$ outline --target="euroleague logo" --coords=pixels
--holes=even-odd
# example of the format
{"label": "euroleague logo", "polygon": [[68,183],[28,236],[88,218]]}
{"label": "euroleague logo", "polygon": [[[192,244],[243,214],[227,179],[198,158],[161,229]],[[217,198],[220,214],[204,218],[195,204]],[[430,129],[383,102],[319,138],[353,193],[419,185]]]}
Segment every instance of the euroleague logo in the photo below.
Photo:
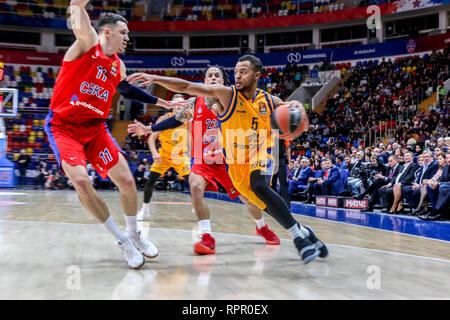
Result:
{"label": "euroleague logo", "polygon": [[407,42],[406,47],[408,53],[412,53],[414,52],[416,48],[416,44],[414,40],[415,39],[411,39]]}
{"label": "euroleague logo", "polygon": [[183,57],[173,57],[171,60],[171,65],[174,67],[179,67],[184,66],[186,61],[185,60]]}
{"label": "euroleague logo", "polygon": [[287,61],[290,63],[296,63],[300,62],[302,57],[301,58],[301,54],[297,52],[298,53],[290,53],[287,57]]}

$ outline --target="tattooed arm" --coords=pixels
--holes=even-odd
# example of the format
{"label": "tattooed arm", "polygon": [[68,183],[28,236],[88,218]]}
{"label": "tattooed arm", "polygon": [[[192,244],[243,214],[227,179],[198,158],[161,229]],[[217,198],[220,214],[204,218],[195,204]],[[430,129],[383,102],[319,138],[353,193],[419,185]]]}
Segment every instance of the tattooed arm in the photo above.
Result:
{"label": "tattooed arm", "polygon": [[175,119],[181,122],[185,122],[193,118],[196,98],[195,97],[189,99],[187,104],[175,115]]}

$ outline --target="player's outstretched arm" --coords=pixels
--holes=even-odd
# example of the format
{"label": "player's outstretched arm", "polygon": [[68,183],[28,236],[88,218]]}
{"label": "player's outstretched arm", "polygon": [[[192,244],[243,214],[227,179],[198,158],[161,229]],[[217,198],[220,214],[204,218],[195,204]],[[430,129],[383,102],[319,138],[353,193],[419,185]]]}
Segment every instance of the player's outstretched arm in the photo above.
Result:
{"label": "player's outstretched arm", "polygon": [[97,33],[91,24],[91,21],[87,12],[85,8],[89,1],[90,0],[71,0],[70,3],[71,23],[71,27],[79,46],[82,47],[82,51],[87,52],[91,48],[98,43],[98,37]]}
{"label": "player's outstretched arm", "polygon": [[158,84],[174,92],[187,93],[193,95],[217,98],[223,106],[228,106],[232,96],[232,88],[217,84],[213,85],[207,85],[200,83],[192,82],[177,78],[159,76],[142,73],[135,73],[126,78],[127,81],[132,84],[142,81],[138,86],[145,86],[153,84]]}

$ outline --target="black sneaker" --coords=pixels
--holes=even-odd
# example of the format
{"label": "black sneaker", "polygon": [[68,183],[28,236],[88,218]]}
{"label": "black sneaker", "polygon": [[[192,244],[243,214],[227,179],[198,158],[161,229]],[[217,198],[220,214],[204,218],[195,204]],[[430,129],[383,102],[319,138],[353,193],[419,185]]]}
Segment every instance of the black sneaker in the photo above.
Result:
{"label": "black sneaker", "polygon": [[322,241],[317,238],[311,228],[305,225],[302,225],[309,231],[310,235],[309,238],[316,248],[320,252],[319,257],[322,258],[326,258],[328,255],[328,251],[327,247]]}
{"label": "black sneaker", "polygon": [[320,253],[316,248],[309,238],[305,238],[303,239],[299,236],[293,240],[295,245],[298,250],[304,264],[307,264],[317,257]]}

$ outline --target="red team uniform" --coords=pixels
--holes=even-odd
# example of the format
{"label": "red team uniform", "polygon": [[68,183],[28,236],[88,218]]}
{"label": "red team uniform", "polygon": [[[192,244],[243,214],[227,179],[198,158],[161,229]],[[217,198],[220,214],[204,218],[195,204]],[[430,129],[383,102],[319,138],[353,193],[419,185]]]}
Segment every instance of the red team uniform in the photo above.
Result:
{"label": "red team uniform", "polygon": [[96,171],[105,179],[109,170],[118,162],[121,149],[110,133],[105,121],[109,114],[113,96],[121,80],[120,67],[120,60],[116,52],[112,57],[107,57],[103,52],[99,43],[75,61],[63,61],[59,74],[54,87],[54,93],[51,99],[50,110],[45,122],[45,129],[49,141],[57,159],[60,169],[63,160],[70,165],[81,165],[86,167],[86,161],[92,164]]}
{"label": "red team uniform", "polygon": [[[192,124],[192,157],[193,163],[191,171],[201,176],[206,180],[214,187],[215,191],[218,191],[217,181],[225,188],[231,199],[234,199],[241,194],[235,189],[227,171],[220,136],[219,121],[216,114],[205,106],[205,97],[197,97],[196,100]],[[198,137],[202,137],[201,144]]]}

